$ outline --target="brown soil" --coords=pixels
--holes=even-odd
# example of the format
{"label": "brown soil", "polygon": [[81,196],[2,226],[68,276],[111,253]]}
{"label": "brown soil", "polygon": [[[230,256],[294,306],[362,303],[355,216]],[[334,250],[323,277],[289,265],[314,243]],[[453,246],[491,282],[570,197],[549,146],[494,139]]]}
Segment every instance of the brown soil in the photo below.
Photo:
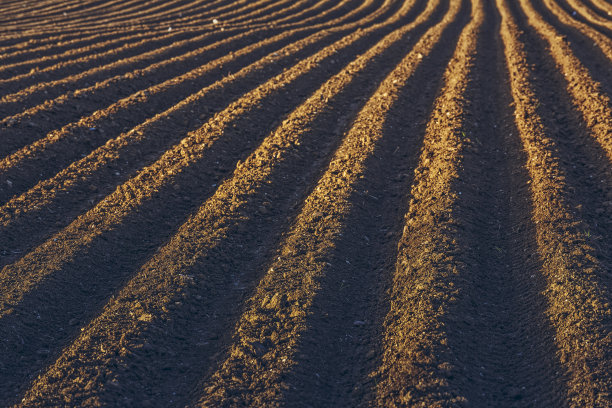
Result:
{"label": "brown soil", "polygon": [[604,0],[339,0],[122,0],[8,0],[0,3],[0,376],[0,406],[120,406],[149,407],[208,406],[612,407],[612,102],[611,5]]}

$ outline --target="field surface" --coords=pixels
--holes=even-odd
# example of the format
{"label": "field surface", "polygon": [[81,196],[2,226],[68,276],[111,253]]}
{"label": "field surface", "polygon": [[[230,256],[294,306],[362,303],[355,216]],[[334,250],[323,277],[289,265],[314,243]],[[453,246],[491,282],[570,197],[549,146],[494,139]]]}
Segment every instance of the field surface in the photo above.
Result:
{"label": "field surface", "polygon": [[612,2],[599,0],[1,0],[0,5],[0,407],[182,407],[186,406],[313,407],[612,407]]}

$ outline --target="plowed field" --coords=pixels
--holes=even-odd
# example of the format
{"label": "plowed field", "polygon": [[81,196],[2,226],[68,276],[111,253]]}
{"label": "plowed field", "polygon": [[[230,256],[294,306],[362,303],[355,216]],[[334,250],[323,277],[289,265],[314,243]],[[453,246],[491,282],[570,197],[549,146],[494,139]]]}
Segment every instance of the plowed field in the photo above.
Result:
{"label": "plowed field", "polygon": [[604,0],[2,0],[0,4],[0,406],[39,407],[113,406],[118,407],[248,406],[327,407],[360,406],[459,407],[612,407],[612,4]]}

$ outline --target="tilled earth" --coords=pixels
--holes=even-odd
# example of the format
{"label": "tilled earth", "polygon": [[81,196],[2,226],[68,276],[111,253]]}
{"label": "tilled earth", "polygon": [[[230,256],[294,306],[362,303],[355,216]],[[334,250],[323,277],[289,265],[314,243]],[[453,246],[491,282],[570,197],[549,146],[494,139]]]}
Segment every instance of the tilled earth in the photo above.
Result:
{"label": "tilled earth", "polygon": [[0,405],[25,407],[96,406],[136,407],[231,406],[340,407],[344,406],[475,407],[612,407],[612,74],[612,4],[601,0],[3,0],[0,11]]}

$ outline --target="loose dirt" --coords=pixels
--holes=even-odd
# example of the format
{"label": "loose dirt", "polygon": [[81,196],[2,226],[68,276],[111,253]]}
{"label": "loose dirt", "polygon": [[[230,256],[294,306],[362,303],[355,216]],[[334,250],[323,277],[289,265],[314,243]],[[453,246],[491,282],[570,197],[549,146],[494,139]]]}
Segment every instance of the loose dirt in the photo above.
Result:
{"label": "loose dirt", "polygon": [[612,102],[612,6],[604,0],[298,0],[126,0],[6,0],[0,8],[0,406],[31,407],[82,406],[170,407],[203,406],[612,407]]}

